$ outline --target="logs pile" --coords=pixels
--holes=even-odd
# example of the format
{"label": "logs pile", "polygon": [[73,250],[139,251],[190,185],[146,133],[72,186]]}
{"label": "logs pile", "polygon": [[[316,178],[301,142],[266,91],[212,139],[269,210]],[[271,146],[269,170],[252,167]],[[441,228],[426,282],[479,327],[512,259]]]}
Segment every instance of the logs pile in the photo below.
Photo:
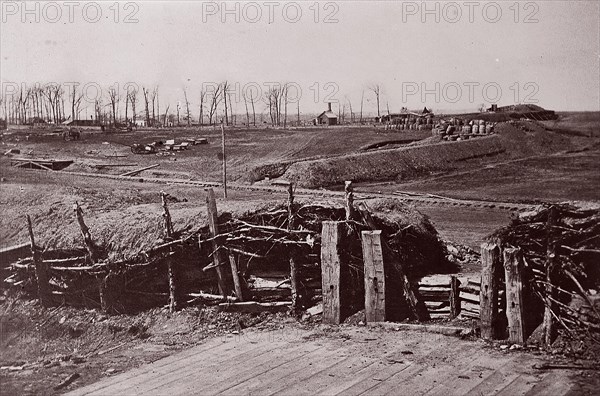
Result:
{"label": "logs pile", "polygon": [[524,285],[530,293],[538,297],[539,308],[537,314],[540,318],[542,310],[547,344],[553,338],[554,324],[558,323],[568,333],[578,330],[593,332],[600,332],[600,315],[597,302],[600,285],[600,210],[596,208],[591,209],[581,208],[568,204],[542,206],[535,211],[522,214],[513,220],[511,225],[496,232],[491,238],[504,247],[519,247],[523,250],[524,273]]}

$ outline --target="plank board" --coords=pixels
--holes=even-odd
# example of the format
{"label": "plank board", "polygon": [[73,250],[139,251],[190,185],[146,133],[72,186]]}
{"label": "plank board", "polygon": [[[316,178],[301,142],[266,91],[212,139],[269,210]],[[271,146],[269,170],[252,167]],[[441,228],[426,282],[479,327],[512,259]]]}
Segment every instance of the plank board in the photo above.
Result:
{"label": "plank board", "polygon": [[381,231],[362,231],[362,244],[364,264],[365,303],[365,317],[367,322],[382,322],[386,320],[385,301],[385,277],[382,246],[381,241]]}
{"label": "plank board", "polygon": [[339,324],[341,319],[340,294],[341,270],[341,261],[338,249],[341,236],[340,227],[341,223],[337,222],[322,222],[322,229],[321,262],[322,280],[323,306],[323,323],[332,324]]}
{"label": "plank board", "polygon": [[313,395],[318,394],[329,395],[432,394],[445,396],[463,394],[541,394],[564,395],[574,388],[568,370],[539,371],[532,369],[532,365],[542,363],[542,358],[522,353],[508,353],[492,350],[479,343],[429,333],[397,331],[366,327],[341,327],[332,332],[319,328],[311,331],[293,327],[277,331],[248,330],[240,334],[213,338],[198,346],[161,360],[73,391],[68,395],[185,395],[190,394],[219,395]]}

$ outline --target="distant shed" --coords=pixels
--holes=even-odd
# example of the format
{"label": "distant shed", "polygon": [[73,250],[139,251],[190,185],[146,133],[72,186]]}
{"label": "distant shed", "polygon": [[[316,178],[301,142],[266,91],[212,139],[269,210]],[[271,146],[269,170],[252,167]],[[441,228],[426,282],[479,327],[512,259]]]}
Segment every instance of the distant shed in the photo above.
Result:
{"label": "distant shed", "polygon": [[331,107],[331,103],[328,103],[328,110],[321,113],[320,115],[315,118],[315,124],[320,125],[337,125],[338,117],[332,112]]}

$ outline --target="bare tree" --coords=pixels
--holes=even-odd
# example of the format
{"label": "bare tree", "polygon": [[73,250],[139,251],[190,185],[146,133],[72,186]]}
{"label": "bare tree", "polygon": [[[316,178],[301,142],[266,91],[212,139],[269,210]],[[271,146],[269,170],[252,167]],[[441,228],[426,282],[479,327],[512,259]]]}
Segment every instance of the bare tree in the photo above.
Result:
{"label": "bare tree", "polygon": [[186,113],[187,123],[188,127],[191,126],[191,119],[190,104],[188,100],[186,89],[187,88],[183,88],[184,98],[186,109]]}
{"label": "bare tree", "polygon": [[116,111],[119,101],[119,94],[117,90],[113,87],[109,87],[108,92],[110,104],[112,111],[113,126],[117,127],[116,115]]}
{"label": "bare tree", "polygon": [[70,93],[71,99],[71,116],[73,123],[78,117],[80,104],[83,97],[83,93],[77,93],[77,84],[73,84],[72,89]]}
{"label": "bare tree", "polygon": [[128,98],[131,105],[132,113],[132,120],[135,127],[136,124],[136,119],[137,115],[136,111],[137,97],[138,92],[137,89],[133,88],[134,89],[128,90],[127,97]]}
{"label": "bare tree", "polygon": [[378,84],[373,84],[375,85],[371,85],[369,88],[374,94],[376,98],[377,108],[377,116],[380,117],[380,91],[381,93],[380,85]]}
{"label": "bare tree", "polygon": [[167,124],[167,117],[170,106],[171,105],[167,105],[167,107],[164,114],[163,121],[163,126],[166,126]]}
{"label": "bare tree", "polygon": [[255,98],[253,93],[251,89],[250,93],[250,97],[249,97],[252,109],[253,115],[253,125],[256,126],[256,119],[255,104],[256,98]]}
{"label": "bare tree", "polygon": [[154,127],[156,123],[156,113],[160,113],[157,111],[155,113],[155,103],[157,102],[158,98],[158,86],[156,86],[153,91],[152,94],[151,98],[152,104],[152,126]]}
{"label": "bare tree", "polygon": [[217,108],[221,100],[221,85],[218,85],[212,94],[211,99],[211,101],[209,109],[209,124],[213,126],[213,118],[216,114]]}
{"label": "bare tree", "polygon": [[202,128],[204,111],[204,104],[206,95],[206,91],[205,90],[201,88],[200,95],[199,115],[199,120],[200,128]]}
{"label": "bare tree", "polygon": [[129,126],[128,110],[129,102],[129,92],[126,92],[125,99],[125,123],[128,128]]}
{"label": "bare tree", "polygon": [[283,94],[283,88],[278,84],[270,88],[265,99],[267,104],[269,108],[269,115],[273,126],[277,125],[277,126],[281,125],[281,118]]}
{"label": "bare tree", "polygon": [[249,114],[248,105],[247,101],[246,94],[245,92],[242,92],[242,94],[244,101],[246,113],[246,124],[248,127],[250,123]]}
{"label": "bare tree", "polygon": [[349,106],[350,116],[351,123],[354,124],[354,114],[352,108],[352,104],[350,99],[347,95],[346,100]]}
{"label": "bare tree", "polygon": [[363,88],[361,96],[360,113],[360,122],[362,125],[363,119],[363,112],[364,94],[364,90]]}
{"label": "bare tree", "polygon": [[146,124],[147,127],[151,125],[150,120],[149,101],[149,97],[150,93],[149,90],[144,87],[143,88],[143,93],[145,106]]}
{"label": "bare tree", "polygon": [[95,118],[97,123],[102,124],[102,103],[101,98],[95,100],[94,104]]}
{"label": "bare tree", "polygon": [[289,86],[287,82],[282,88],[282,95],[284,102],[284,130],[287,126],[287,114],[288,98],[288,94]]}

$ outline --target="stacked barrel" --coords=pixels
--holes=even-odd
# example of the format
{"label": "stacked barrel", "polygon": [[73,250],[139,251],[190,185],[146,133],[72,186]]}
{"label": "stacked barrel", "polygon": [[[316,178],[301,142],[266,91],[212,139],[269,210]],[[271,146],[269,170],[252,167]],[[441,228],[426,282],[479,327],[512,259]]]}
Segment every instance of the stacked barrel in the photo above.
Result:
{"label": "stacked barrel", "polygon": [[466,122],[459,118],[453,118],[449,120],[443,120],[433,128],[433,134],[441,136],[443,140],[450,141],[460,141],[492,134],[496,125],[496,123],[483,120],[473,120]]}

